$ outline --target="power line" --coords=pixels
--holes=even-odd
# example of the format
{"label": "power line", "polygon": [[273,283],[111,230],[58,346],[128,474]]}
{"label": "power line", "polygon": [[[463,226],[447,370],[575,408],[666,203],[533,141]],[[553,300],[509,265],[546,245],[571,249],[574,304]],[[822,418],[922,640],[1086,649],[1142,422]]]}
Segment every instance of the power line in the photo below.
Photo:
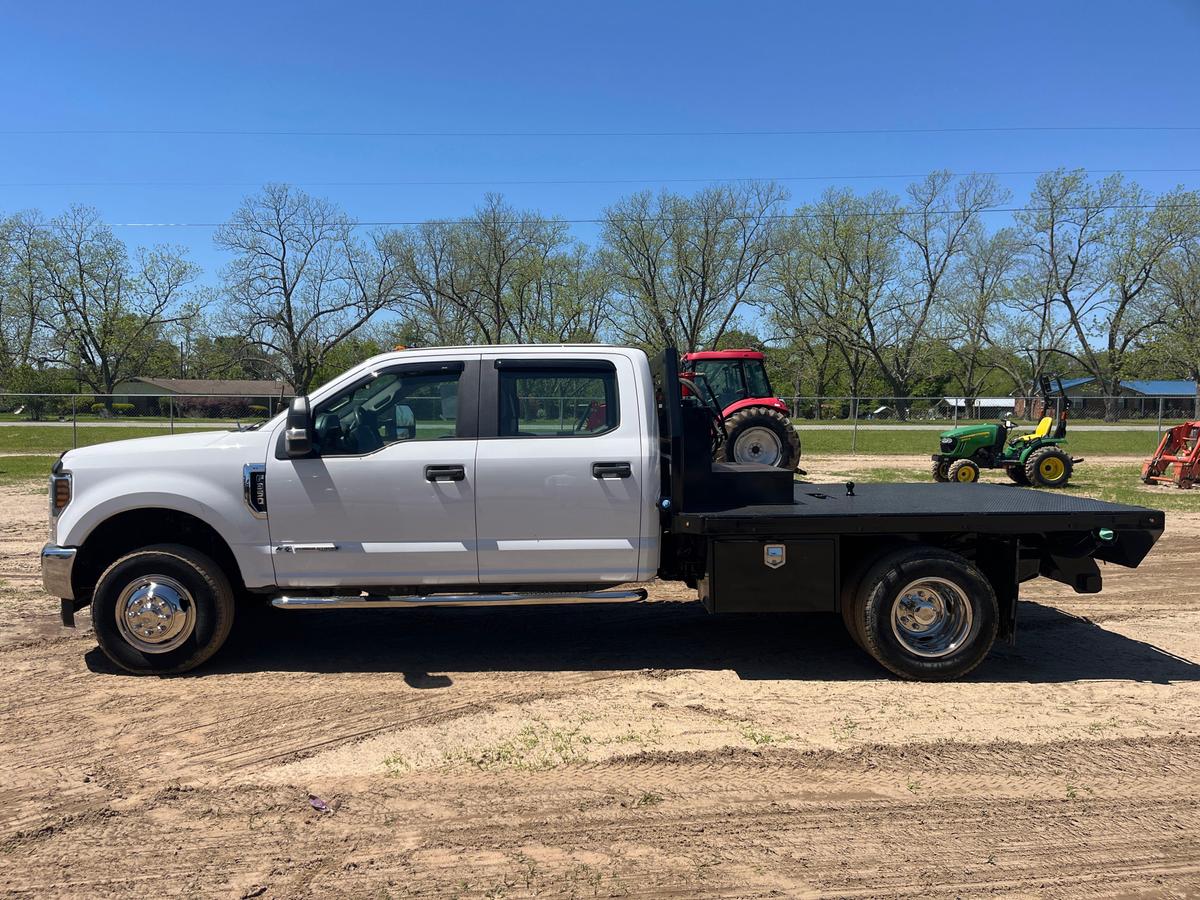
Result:
{"label": "power line", "polygon": [[[301,187],[401,187],[424,186],[471,186],[602,185],[689,183],[723,183],[864,180],[912,179],[925,177],[929,172],[915,173],[767,176],[639,178],[589,179],[492,179],[470,180],[421,180],[283,181]],[[233,187],[262,187],[263,181],[168,181],[52,181],[0,182],[0,187]],[[1147,168],[1101,169],[1084,168],[1084,172],[1091,174],[1200,174],[1200,168]],[[975,172],[969,174],[998,177],[1030,176],[1043,174],[1046,169]]]}
{"label": "power line", "polygon": [[[1125,204],[1099,207],[1059,206],[1054,209],[1041,207],[987,207],[973,211],[978,213],[1061,212],[1073,212],[1089,210],[1113,211],[1166,209],[1179,210],[1200,210],[1200,204]],[[649,224],[706,220],[711,221],[730,221],[756,219],[778,221],[827,218],[824,213],[779,213],[781,214],[749,215],[648,217],[636,219],[624,217],[626,221],[637,221]],[[447,219],[351,221],[347,224],[353,227],[389,227],[431,225],[469,225],[478,221],[470,218]],[[916,216],[964,215],[964,210],[934,210],[926,212],[917,210],[875,210],[838,213],[838,218],[873,217],[902,218]],[[214,228],[236,224],[229,222],[114,222],[102,224],[111,228]],[[589,218],[569,219],[548,217],[544,221],[565,224],[604,224],[610,220],[606,218]],[[523,220],[488,220],[489,224],[504,225],[523,225]],[[309,222],[291,222],[296,227],[310,227],[316,223]]]}
{"label": "power line", "polygon": [[1129,132],[1198,132],[1200,125],[1044,125],[1034,126],[938,127],[916,128],[740,130],[610,131],[452,131],[430,130],[408,131],[352,130],[246,129],[0,129],[0,136],[177,136],[200,137],[316,137],[395,138],[597,138],[620,137],[756,137],[901,135],[928,134]]}

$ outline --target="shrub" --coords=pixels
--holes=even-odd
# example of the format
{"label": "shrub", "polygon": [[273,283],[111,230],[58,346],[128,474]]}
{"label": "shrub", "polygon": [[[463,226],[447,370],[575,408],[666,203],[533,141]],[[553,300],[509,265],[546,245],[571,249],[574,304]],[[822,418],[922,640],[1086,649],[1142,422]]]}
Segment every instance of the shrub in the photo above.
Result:
{"label": "shrub", "polygon": [[259,418],[266,418],[268,414],[268,410],[266,406],[254,404],[249,406],[249,411],[251,416]]}
{"label": "shrub", "polygon": [[126,416],[134,412],[135,408],[134,403],[113,403],[112,408],[115,414],[119,416]]}

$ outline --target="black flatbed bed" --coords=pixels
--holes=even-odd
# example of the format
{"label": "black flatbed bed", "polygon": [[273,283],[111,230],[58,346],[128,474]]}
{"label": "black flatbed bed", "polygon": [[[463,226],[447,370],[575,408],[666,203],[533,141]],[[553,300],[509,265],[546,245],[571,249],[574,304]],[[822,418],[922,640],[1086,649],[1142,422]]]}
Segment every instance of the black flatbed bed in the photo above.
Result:
{"label": "black flatbed bed", "polygon": [[706,511],[680,511],[673,517],[671,530],[678,534],[708,535],[759,534],[769,535],[838,534],[960,533],[1008,534],[1089,531],[1101,528],[1162,530],[1165,514],[1157,510],[1022,487],[997,484],[856,483],[850,496],[845,483],[818,484],[798,482],[795,486],[792,504],[753,504]]}

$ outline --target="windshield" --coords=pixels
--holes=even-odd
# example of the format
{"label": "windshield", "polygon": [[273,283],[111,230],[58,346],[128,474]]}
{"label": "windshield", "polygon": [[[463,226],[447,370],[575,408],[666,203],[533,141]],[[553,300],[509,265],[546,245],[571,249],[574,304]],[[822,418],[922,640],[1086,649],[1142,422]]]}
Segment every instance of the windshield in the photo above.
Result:
{"label": "windshield", "polygon": [[723,408],[745,397],[745,389],[742,382],[740,360],[699,360],[695,362],[695,371],[704,378],[716,397],[719,405]]}

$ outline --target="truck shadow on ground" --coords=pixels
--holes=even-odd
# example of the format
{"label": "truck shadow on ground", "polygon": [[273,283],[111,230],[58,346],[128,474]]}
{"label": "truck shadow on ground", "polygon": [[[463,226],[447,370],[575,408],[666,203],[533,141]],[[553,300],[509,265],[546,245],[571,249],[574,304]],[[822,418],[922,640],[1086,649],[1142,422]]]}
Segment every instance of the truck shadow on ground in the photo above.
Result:
{"label": "truck shadow on ground", "polygon": [[[263,607],[243,608],[227,647],[195,676],[235,672],[401,672],[412,687],[433,690],[451,685],[454,672],[637,670],[703,669],[730,670],[747,679],[855,680],[891,677],[853,644],[835,615],[709,616],[697,602],[659,602],[646,604],[492,609],[419,609],[392,611],[284,611]],[[1200,680],[1200,665],[1050,606],[1026,601],[1021,604],[1016,647],[1000,641],[990,656],[968,679],[977,682],[1060,682],[1091,679],[1113,679],[1159,683]],[[87,656],[94,671],[114,671],[97,650]]]}

